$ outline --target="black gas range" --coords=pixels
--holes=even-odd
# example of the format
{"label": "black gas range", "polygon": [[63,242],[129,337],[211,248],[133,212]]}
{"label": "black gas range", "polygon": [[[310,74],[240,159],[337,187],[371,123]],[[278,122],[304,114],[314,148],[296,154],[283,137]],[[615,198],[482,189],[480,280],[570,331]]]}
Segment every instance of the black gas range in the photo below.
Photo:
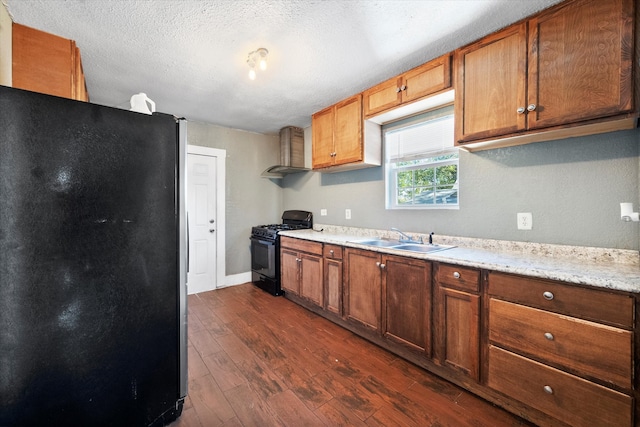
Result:
{"label": "black gas range", "polygon": [[308,229],[313,227],[313,216],[311,212],[296,210],[289,210],[283,212],[281,224],[277,224],[261,225],[252,227],[251,238],[251,258],[252,280],[255,285],[272,294],[277,296],[285,294],[280,285],[280,243],[279,232],[286,230]]}

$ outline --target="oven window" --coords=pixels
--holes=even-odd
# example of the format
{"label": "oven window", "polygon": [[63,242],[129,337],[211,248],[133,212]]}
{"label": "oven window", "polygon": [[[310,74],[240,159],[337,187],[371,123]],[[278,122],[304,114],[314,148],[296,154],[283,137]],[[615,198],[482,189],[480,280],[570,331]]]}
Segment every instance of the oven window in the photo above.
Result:
{"label": "oven window", "polygon": [[252,270],[257,273],[273,278],[275,278],[275,242],[270,242],[258,239],[259,238],[251,238],[251,254]]}

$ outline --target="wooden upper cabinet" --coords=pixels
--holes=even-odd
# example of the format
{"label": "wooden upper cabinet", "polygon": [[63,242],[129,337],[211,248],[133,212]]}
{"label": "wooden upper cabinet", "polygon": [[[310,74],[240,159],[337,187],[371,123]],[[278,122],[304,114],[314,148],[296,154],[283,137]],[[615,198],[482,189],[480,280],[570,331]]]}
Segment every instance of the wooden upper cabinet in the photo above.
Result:
{"label": "wooden upper cabinet", "polygon": [[540,128],[619,114],[632,110],[633,16],[633,0],[583,0],[570,3],[561,9],[542,14],[529,22],[529,40],[530,52],[528,76],[528,128]]}
{"label": "wooden upper cabinet", "polygon": [[86,89],[79,50],[76,46],[74,41],[14,23],[12,27],[12,83],[13,87],[56,96],[80,100],[88,101],[88,95]]}
{"label": "wooden upper cabinet", "polygon": [[451,54],[447,54],[413,69],[403,74],[388,80],[369,89],[363,93],[363,102],[365,119],[379,113],[406,103],[412,102],[451,87]]}
{"label": "wooden upper cabinet", "polygon": [[526,24],[522,23],[511,27],[456,52],[455,59],[457,66],[455,101],[455,124],[456,142],[484,138],[513,133],[526,128],[526,114],[517,112],[519,106],[524,106],[526,101]]}
{"label": "wooden upper cabinet", "polygon": [[312,120],[312,161],[314,169],[328,167],[333,164],[333,148],[334,144],[333,140],[335,108],[332,106],[321,111],[313,115]]}
{"label": "wooden upper cabinet", "polygon": [[[577,0],[564,2],[526,21],[509,27],[455,52],[456,76],[455,110],[456,122],[456,140],[457,144],[480,140],[518,136],[521,140],[507,145],[536,141],[530,137],[538,134],[539,141],[562,137],[616,130],[608,126],[568,134],[568,128],[578,125],[594,124],[593,120],[633,113],[633,84],[634,9],[633,0]],[[544,136],[543,129],[556,131]],[[521,138],[526,134],[529,139]]]}
{"label": "wooden upper cabinet", "polygon": [[363,147],[362,140],[362,96],[358,95],[338,103],[335,107],[334,149],[334,164],[338,165],[355,162],[362,160]]}
{"label": "wooden upper cabinet", "polygon": [[[379,124],[365,124],[362,113],[362,94],[358,94],[312,115],[312,161],[313,169],[331,168],[335,171],[353,169],[370,166],[377,166],[381,164],[381,136]],[[367,132],[369,136],[365,138]]]}

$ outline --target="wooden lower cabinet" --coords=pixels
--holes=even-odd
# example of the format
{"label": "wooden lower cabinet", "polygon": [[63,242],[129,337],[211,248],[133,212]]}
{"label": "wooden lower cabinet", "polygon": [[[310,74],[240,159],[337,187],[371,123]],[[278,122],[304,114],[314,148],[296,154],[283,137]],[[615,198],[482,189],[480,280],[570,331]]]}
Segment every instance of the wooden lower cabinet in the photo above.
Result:
{"label": "wooden lower cabinet", "polygon": [[439,364],[464,373],[476,381],[480,379],[480,317],[479,274],[478,270],[455,266],[440,264],[436,267],[435,280],[434,325],[435,343],[435,360]]}
{"label": "wooden lower cabinet", "polygon": [[571,426],[631,426],[633,421],[634,355],[634,300],[631,295],[586,288],[545,280],[493,272],[488,274],[487,298],[488,360],[487,386]]}
{"label": "wooden lower cabinet", "polygon": [[382,256],[382,263],[383,267],[382,284],[384,299],[383,334],[386,338],[427,356],[431,357],[431,263],[427,261],[395,256]]}
{"label": "wooden lower cabinet", "polygon": [[299,265],[298,251],[284,248],[281,251],[281,286],[284,291],[298,295],[300,294]]}
{"label": "wooden lower cabinet", "polygon": [[613,426],[631,426],[633,402],[630,396],[604,387],[581,378],[494,346],[489,347],[488,386],[558,419],[574,427]]}
{"label": "wooden lower cabinet", "polygon": [[341,246],[325,244],[323,252],[324,264],[324,309],[339,316],[342,316],[343,266],[343,250]]}
{"label": "wooden lower cabinet", "polygon": [[281,237],[281,286],[285,292],[290,292],[308,300],[320,307],[324,307],[323,265],[322,250],[322,244],[284,237]]}
{"label": "wooden lower cabinet", "polygon": [[282,286],[298,303],[388,350],[540,426],[602,426],[631,427],[640,425],[640,409],[636,401],[639,395],[636,372],[640,367],[636,355],[640,342],[636,332],[639,322],[636,313],[640,300],[632,294],[406,257],[328,244],[303,244],[304,240],[282,238]]}
{"label": "wooden lower cabinet", "polygon": [[363,326],[369,330],[379,332],[381,328],[382,294],[381,255],[376,252],[349,248],[345,248],[345,266],[346,270],[344,288],[344,316],[347,320]]}

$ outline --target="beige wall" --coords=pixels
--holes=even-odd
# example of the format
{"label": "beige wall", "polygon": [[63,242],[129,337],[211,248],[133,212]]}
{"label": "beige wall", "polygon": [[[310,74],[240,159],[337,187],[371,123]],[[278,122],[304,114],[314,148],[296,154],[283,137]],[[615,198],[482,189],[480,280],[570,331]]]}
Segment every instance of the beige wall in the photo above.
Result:
{"label": "beige wall", "polygon": [[12,20],[4,4],[0,1],[0,85],[12,86]]}
{"label": "beige wall", "polygon": [[279,162],[279,136],[265,135],[196,122],[188,122],[188,144],[226,150],[226,212],[225,246],[226,250],[226,274],[231,275],[250,272],[250,235],[252,226],[261,224],[280,223],[282,212],[282,197],[281,180],[267,179],[260,176],[263,171]]}
{"label": "beige wall", "polygon": [[[313,212],[315,223],[384,229],[397,227],[405,231],[492,239],[638,250],[640,246],[640,223],[620,221],[620,202],[633,202],[636,210],[640,207],[640,129],[623,131],[484,151],[475,153],[460,152],[460,210],[386,210],[383,167],[336,173],[303,172],[284,177],[283,209],[301,209]],[[516,216],[517,212],[531,212],[533,216],[533,231],[517,230]],[[345,219],[346,208],[351,209],[352,219]],[[327,216],[320,217],[320,209],[327,209]]]}

